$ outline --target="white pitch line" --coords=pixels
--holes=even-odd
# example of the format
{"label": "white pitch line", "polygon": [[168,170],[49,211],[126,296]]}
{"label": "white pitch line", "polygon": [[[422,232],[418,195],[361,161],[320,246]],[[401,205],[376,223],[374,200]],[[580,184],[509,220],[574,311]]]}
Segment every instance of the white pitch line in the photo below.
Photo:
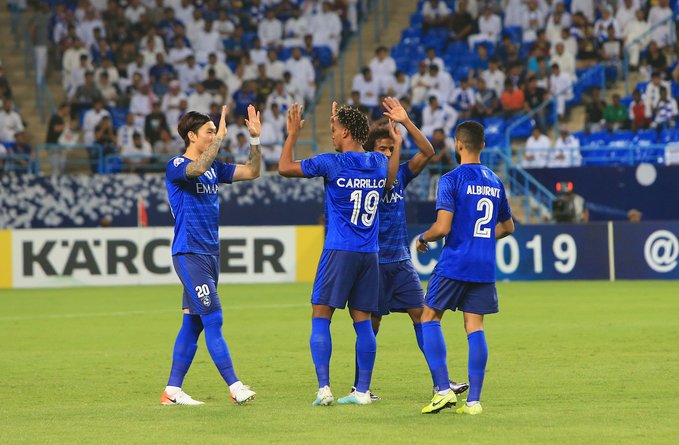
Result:
{"label": "white pitch line", "polygon": [[[103,312],[91,313],[80,313],[24,316],[12,316],[0,317],[0,322],[7,321],[20,321],[27,320],[84,318],[103,317],[113,317],[157,314],[168,313],[175,313],[182,314],[181,309],[166,309],[162,310],[134,311]],[[223,306],[222,309],[227,314],[232,311],[251,310],[260,310],[302,308],[311,306],[308,303],[306,304],[289,304],[267,305],[235,306]]]}

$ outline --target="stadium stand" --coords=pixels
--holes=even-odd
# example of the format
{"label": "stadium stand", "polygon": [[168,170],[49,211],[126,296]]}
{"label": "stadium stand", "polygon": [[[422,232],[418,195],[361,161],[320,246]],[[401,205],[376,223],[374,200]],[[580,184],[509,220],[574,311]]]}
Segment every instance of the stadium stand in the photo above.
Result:
{"label": "stadium stand", "polygon": [[[373,59],[353,79],[351,104],[365,108],[371,118],[381,118],[380,97],[392,94],[402,99],[417,122],[432,131],[440,126],[450,135],[457,121],[470,118],[487,126],[487,147],[506,151],[506,162],[516,163],[535,124],[548,136],[554,128],[551,151],[557,143],[557,124],[568,126],[580,143],[584,165],[617,165],[651,160],[659,164],[671,158],[661,155],[666,145],[674,142],[679,81],[675,35],[677,0],[600,2],[519,0],[419,0],[399,41],[390,48],[378,48]],[[136,131],[150,144],[154,159],[159,161],[179,152],[182,145],[172,129],[184,110],[197,107],[210,113],[213,103],[229,102],[235,122],[248,102],[257,102],[265,117],[282,114],[292,100],[312,101],[315,90],[334,65],[338,51],[358,28],[359,18],[367,2],[353,0],[326,2],[312,0],[244,1],[238,8],[227,1],[204,2],[195,7],[192,2],[170,1],[159,4],[153,1],[47,1],[48,7],[25,13],[27,25],[47,22],[50,58],[57,61],[70,107],[70,117],[51,116],[61,133],[43,145],[33,138],[33,147],[49,154],[16,152],[12,134],[0,138],[11,159],[43,160],[42,172],[62,172],[64,152],[87,152],[86,169],[97,172],[125,171],[135,158],[144,158],[148,150],[130,146],[134,138],[116,140],[129,112],[133,113]],[[94,128],[83,129],[85,113],[101,97],[114,127],[113,150],[87,145]],[[611,91],[620,93],[620,78],[626,74],[623,58],[637,81],[631,94],[621,94],[613,108]],[[220,156],[231,160],[236,154],[237,133]],[[36,171],[38,165],[20,166],[9,160],[3,169]],[[146,119],[158,105],[166,123]],[[164,144],[156,144],[161,131],[153,125],[167,125]],[[276,134],[284,136],[284,120],[275,118]],[[11,98],[10,85],[0,81],[0,93]],[[430,110],[430,97],[437,97],[438,107]],[[36,47],[41,37],[34,35]],[[620,129],[629,131],[612,136]]]}
{"label": "stadium stand", "polygon": [[[226,0],[197,3],[186,1],[87,1],[43,1],[31,12],[23,12],[29,22],[45,23],[49,50],[59,69],[70,110],[69,117],[52,116],[55,134],[44,148],[50,153],[65,150],[57,143],[62,132],[69,128],[69,148],[81,151],[82,143],[91,147],[93,130],[99,122],[85,123],[85,116],[97,100],[102,99],[113,124],[112,150],[104,149],[106,160],[91,163],[92,171],[102,173],[114,172],[133,159],[149,157],[148,151],[131,146],[133,138],[117,141],[117,132],[125,124],[128,113],[134,114],[135,129],[152,147],[150,170],[173,154],[178,154],[183,146],[174,130],[183,111],[190,108],[209,112],[213,104],[230,104],[230,121],[237,120],[249,102],[257,103],[265,120],[271,115],[273,103],[284,114],[290,101],[308,102],[313,99],[314,91],[336,59],[339,49],[351,33],[356,31],[363,2],[355,1],[324,2],[303,0],[245,1],[237,5]],[[158,104],[164,114],[173,144],[167,144],[163,153],[153,152],[155,141],[148,133],[147,117]],[[0,125],[6,125],[9,131],[0,134],[5,149],[12,153],[16,117],[9,118],[0,112]],[[224,159],[234,159],[236,134],[220,155]],[[277,97],[288,96],[288,100],[268,101],[278,82],[282,82],[284,91],[277,91]],[[271,121],[278,135],[285,135],[285,120]],[[11,91],[5,82],[0,82],[2,97],[11,98]],[[100,149],[88,148],[90,158]],[[26,6],[20,2],[12,7],[21,10]],[[174,153],[167,152],[167,145],[173,145]],[[53,171],[60,172],[59,168],[53,163]]]}
{"label": "stadium stand", "polygon": [[[480,1],[420,0],[407,28],[403,30],[400,41],[391,48],[391,57],[395,65],[390,76],[380,76],[379,95],[390,95],[397,92],[393,86],[399,76],[410,88],[397,94],[411,99],[412,115],[422,117],[418,123],[430,128],[429,97],[437,96],[440,119],[434,121],[450,134],[457,121],[466,115],[485,124],[487,132],[487,147],[506,149],[506,137],[524,144],[534,125],[539,125],[544,131],[558,123],[580,131],[581,109],[574,115],[571,110],[597,101],[603,87],[615,92],[625,48],[641,37],[639,50],[631,64],[645,80],[638,83],[635,89],[645,107],[641,113],[643,117],[635,120],[632,104],[634,94],[621,97],[614,94],[601,98],[601,115],[581,132],[574,133],[586,155],[584,165],[611,165],[635,163],[645,161],[664,162],[661,144],[667,143],[669,136],[659,137],[677,124],[676,100],[679,96],[675,22],[669,19],[677,9],[677,1],[637,2],[605,2],[595,8],[591,2],[547,2],[534,0]],[[488,95],[479,95],[488,88],[503,105],[494,112],[488,113],[485,107],[472,107],[476,103],[489,102]],[[366,96],[357,97],[360,104],[370,110],[369,116],[380,116],[379,109]],[[474,95],[459,94],[469,83],[475,91]],[[538,114],[531,114],[544,102],[551,102]],[[666,88],[666,96],[660,96],[661,87]],[[532,119],[524,118],[527,111]]]}

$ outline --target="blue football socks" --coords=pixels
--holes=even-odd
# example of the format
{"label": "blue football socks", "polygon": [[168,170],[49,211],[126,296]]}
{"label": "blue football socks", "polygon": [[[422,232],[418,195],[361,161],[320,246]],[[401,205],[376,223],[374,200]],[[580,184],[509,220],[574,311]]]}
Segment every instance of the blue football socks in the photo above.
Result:
{"label": "blue football socks", "polygon": [[376,339],[372,328],[371,319],[353,323],[357,335],[356,344],[356,354],[358,366],[358,379],[356,383],[356,388],[357,392],[366,393],[369,389],[370,383],[374,366],[376,354]]}
{"label": "blue football socks", "polygon": [[441,327],[440,321],[422,322],[422,334],[423,338],[424,352],[435,386],[441,389],[450,387],[446,360],[447,353],[446,346]]}
{"label": "blue football socks", "polygon": [[332,343],[330,331],[330,324],[331,320],[326,318],[312,318],[312,329],[310,339],[310,347],[313,361],[315,366],[319,387],[329,386],[329,369],[330,359],[332,352]]}
{"label": "blue football socks", "polygon": [[422,324],[420,323],[414,323],[413,326],[415,333],[418,346],[420,350],[424,353],[423,335],[422,332]]}
{"label": "blue football socks", "polygon": [[199,315],[184,314],[182,325],[175,341],[171,371],[167,386],[173,386],[181,388],[185,377],[191,365],[197,349],[197,341],[203,329],[203,325]]}
{"label": "blue football socks", "polygon": [[[358,351],[356,351],[355,362],[355,376],[353,386],[355,388],[357,387],[359,378],[359,374],[358,355]],[[379,329],[375,329],[373,326],[373,332],[375,336],[376,337],[379,331]]]}
{"label": "blue football socks", "polygon": [[469,392],[467,402],[479,401],[482,389],[488,356],[488,349],[484,331],[480,330],[472,333],[467,336],[469,349],[468,362]]}
{"label": "blue football socks", "polygon": [[223,318],[221,309],[214,312],[201,316],[202,321],[205,331],[205,338],[207,347],[213,361],[227,384],[230,385],[238,381],[233,365],[227,344],[223,336],[222,330]]}

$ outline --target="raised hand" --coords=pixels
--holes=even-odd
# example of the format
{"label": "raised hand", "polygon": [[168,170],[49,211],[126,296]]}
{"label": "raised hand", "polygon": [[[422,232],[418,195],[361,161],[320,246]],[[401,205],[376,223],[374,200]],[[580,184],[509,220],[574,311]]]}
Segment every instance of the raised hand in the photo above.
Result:
{"label": "raised hand", "polygon": [[261,127],[260,112],[256,110],[253,105],[249,105],[247,109],[248,117],[245,121],[246,124],[251,137],[259,137],[261,133]]}
{"label": "raised hand", "polygon": [[403,124],[409,119],[408,115],[406,111],[397,99],[393,97],[386,97],[383,101],[383,105],[386,110],[388,110],[383,113],[392,120]]}
{"label": "raised hand", "polygon": [[228,108],[227,105],[223,105],[220,119],[219,124],[216,135],[217,138],[223,139],[226,135],[227,133],[226,116],[228,112]]}
{"label": "raised hand", "polygon": [[394,141],[396,146],[401,146],[403,141],[403,138],[400,131],[399,131],[397,127],[397,123],[390,119],[389,120],[388,127],[390,135],[390,136]]}
{"label": "raised hand", "polygon": [[338,102],[334,101],[332,103],[332,116],[333,120],[336,115],[337,111],[337,103]]}
{"label": "raised hand", "polygon": [[[288,135],[297,135],[302,128],[305,121],[301,119],[303,111],[303,106],[296,103],[293,103],[291,107],[289,108],[287,116],[287,129]],[[333,109],[335,105],[333,102]]]}

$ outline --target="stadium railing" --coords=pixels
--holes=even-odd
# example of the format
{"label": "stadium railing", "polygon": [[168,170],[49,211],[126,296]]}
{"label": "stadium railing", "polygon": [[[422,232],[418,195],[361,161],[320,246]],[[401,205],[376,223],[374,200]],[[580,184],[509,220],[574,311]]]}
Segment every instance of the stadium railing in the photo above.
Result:
{"label": "stadium railing", "polygon": [[[45,162],[52,164],[54,170],[54,163],[60,163],[59,159],[63,158],[64,170],[69,169],[85,168],[93,171],[100,172],[104,171],[103,147],[97,144],[88,145],[84,144],[65,145],[53,144],[37,144],[35,147],[35,156],[34,161],[36,174],[42,173],[42,163]],[[80,151],[85,155],[77,159],[69,159],[68,152]],[[46,152],[46,159],[42,159],[42,152]]]}
{"label": "stadium railing", "polygon": [[[325,92],[326,88],[330,88],[330,97],[335,97],[335,89],[334,72],[330,69],[326,74],[320,85],[317,89],[313,98],[308,108],[307,113],[311,119],[312,141],[317,141],[317,119],[316,112],[317,106]],[[317,144],[314,144],[314,153],[317,153]]]}
{"label": "stadium railing", "polygon": [[[672,152],[679,150],[671,145],[650,143],[646,144],[635,142],[629,139],[619,139],[617,143],[613,140],[604,145],[596,144],[597,140],[592,138],[589,145],[582,146],[578,149],[564,150],[565,159],[563,161],[565,165],[574,167],[583,166],[632,166],[642,163],[647,163],[659,165],[663,165],[669,162],[668,158],[673,156]],[[554,152],[555,148],[545,148],[543,149],[531,149],[531,154],[542,155],[546,162]],[[519,159],[526,153],[526,149],[522,147],[517,150]],[[543,168],[551,168],[546,166]]]}
{"label": "stadium railing", "polygon": [[[25,76],[26,80],[31,78],[31,67],[34,74],[37,73],[36,60],[34,56],[35,50],[30,36],[29,25],[25,12],[14,5],[10,5],[10,12],[12,23],[11,32],[14,34],[15,46],[18,49],[20,42],[23,42],[24,66]],[[56,106],[45,79],[38,83],[37,75],[33,75],[36,106],[42,123],[47,122],[48,113],[53,115],[56,111]]]}
{"label": "stadium railing", "polygon": [[4,154],[0,156],[0,173],[5,172],[27,173],[38,174],[39,170],[35,162],[30,155],[22,154]]}
{"label": "stadium railing", "polygon": [[[119,153],[104,154],[104,148],[97,144],[88,145],[84,144],[65,145],[53,144],[37,144],[35,148],[35,161],[28,155],[17,156],[11,159],[24,160],[31,160],[29,172],[37,174],[43,173],[42,167],[45,162],[51,165],[51,174],[60,174],[74,172],[95,172],[101,174],[107,174],[124,172],[124,157]],[[164,172],[168,161],[177,155],[173,154],[155,154],[150,157],[140,155],[127,157],[131,159],[148,159],[151,160],[139,169],[145,172]],[[303,140],[296,143],[296,148],[307,147],[314,152],[318,151],[316,142],[308,140]],[[6,171],[26,171],[19,168],[7,168]],[[69,153],[80,152],[80,156],[69,156]],[[272,145],[282,145],[285,141],[278,141]],[[8,159],[11,157],[0,157],[0,164],[4,159]],[[43,151],[47,156],[42,156]],[[1,172],[4,167],[0,167]]]}
{"label": "stadium railing", "polygon": [[508,189],[511,197],[521,201],[523,206],[524,218],[523,223],[526,224],[533,222],[541,222],[550,217],[553,202],[557,197],[545,187],[523,168],[513,163],[510,156],[500,148],[490,149],[488,154],[496,156],[504,161],[500,167],[500,174]]}
{"label": "stadium railing", "polygon": [[8,8],[10,16],[10,29],[14,39],[15,49],[19,49],[22,40],[26,38],[26,35],[23,34],[24,26],[24,12],[16,2],[8,1]]}
{"label": "stadium railing", "polygon": [[339,54],[337,63],[339,87],[339,100],[344,102],[347,96],[345,85],[346,57],[348,49],[355,39],[357,47],[357,65],[360,69],[364,64],[363,56],[364,52],[362,39],[363,25],[371,17],[373,21],[374,42],[378,44],[381,40],[380,23],[386,28],[388,20],[388,0],[365,0],[361,2],[365,8],[359,18],[359,22],[357,28],[357,32],[353,33],[348,37]]}
{"label": "stadium railing", "polygon": [[[507,153],[511,154],[511,138],[527,138],[530,134],[530,129],[533,125],[527,125],[528,122],[533,123],[535,115],[550,106],[552,107],[552,118],[550,123],[553,124],[554,139],[558,138],[557,97],[552,95],[549,99],[527,113],[515,119],[508,124],[505,130],[504,145]],[[583,92],[594,87],[599,87],[602,92],[602,96],[605,97],[606,91],[606,74],[604,65],[599,64],[591,67],[584,71],[572,86],[573,94],[573,99],[567,102],[567,107],[579,103]]]}
{"label": "stadium railing", "polygon": [[[629,83],[629,50],[635,45],[645,40],[658,28],[665,26],[669,23],[670,35],[670,42],[667,43],[673,47],[676,42],[676,34],[675,23],[677,19],[677,12],[652,27],[643,34],[631,42],[623,48],[623,72],[625,88],[625,95],[630,96]],[[643,49],[639,52],[643,53],[647,50]]]}

